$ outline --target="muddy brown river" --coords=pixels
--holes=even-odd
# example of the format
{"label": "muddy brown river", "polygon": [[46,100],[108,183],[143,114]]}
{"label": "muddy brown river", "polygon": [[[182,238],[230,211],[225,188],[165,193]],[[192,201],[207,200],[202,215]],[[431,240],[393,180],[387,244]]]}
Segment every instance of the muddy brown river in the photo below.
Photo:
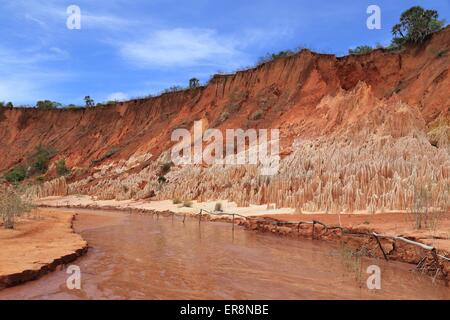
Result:
{"label": "muddy brown river", "polygon": [[[70,275],[63,269],[51,273],[35,281],[0,291],[0,299],[420,299],[450,299],[450,289],[440,284],[433,284],[430,278],[413,271],[414,265],[364,258],[359,262],[348,258],[340,246],[319,241],[297,240],[249,231],[236,227],[233,237],[230,223],[199,223],[194,219],[186,219],[184,225],[181,218],[145,216],[120,212],[77,210],[79,214],[74,227],[90,245],[88,254],[71,264],[81,267],[81,289],[68,290],[66,281]],[[381,269],[381,290],[368,290],[366,283],[369,276],[366,272],[368,265],[378,265]]]}

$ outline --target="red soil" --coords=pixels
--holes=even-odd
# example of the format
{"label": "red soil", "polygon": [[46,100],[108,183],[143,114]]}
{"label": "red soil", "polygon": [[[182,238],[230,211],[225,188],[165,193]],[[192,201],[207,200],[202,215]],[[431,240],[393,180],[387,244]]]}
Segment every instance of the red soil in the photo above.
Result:
{"label": "red soil", "polygon": [[82,239],[80,235],[74,233],[72,229],[72,221],[74,217],[74,213],[55,212],[39,209],[39,219],[24,219],[18,222],[14,230],[10,230],[0,229],[0,240],[1,244],[0,257],[0,288],[12,286],[20,283],[38,278],[44,274],[54,270],[59,266],[73,261],[87,250],[87,243]]}
{"label": "red soil", "polygon": [[[250,70],[230,75],[217,75],[206,87],[188,91],[164,94],[155,98],[128,101],[115,106],[85,110],[0,109],[0,152],[3,156],[0,166],[0,172],[5,170],[25,159],[39,143],[53,146],[58,152],[58,157],[66,157],[68,165],[89,168],[92,160],[98,159],[114,149],[111,159],[128,159],[131,154],[149,152],[156,156],[170,146],[170,134],[176,126],[190,128],[194,120],[202,119],[211,124],[225,111],[229,102],[237,102],[240,106],[239,112],[235,112],[219,127],[242,128],[250,127],[280,128],[283,141],[284,154],[288,153],[294,137],[315,137],[328,134],[341,128],[349,126],[358,120],[358,114],[342,116],[337,109],[332,113],[314,107],[326,96],[334,97],[342,90],[352,90],[361,81],[372,87],[373,97],[368,97],[367,109],[359,112],[368,113],[373,108],[370,99],[397,99],[419,109],[427,124],[442,113],[448,114],[450,105],[448,91],[450,84],[449,68],[450,54],[440,56],[436,53],[450,46],[450,28],[446,27],[421,47],[408,48],[399,53],[377,50],[367,55],[338,58],[333,55],[317,54],[304,50],[292,57],[282,58]],[[260,120],[249,120],[252,113],[265,106],[269,106]],[[404,122],[399,118],[398,126],[404,126]]]}

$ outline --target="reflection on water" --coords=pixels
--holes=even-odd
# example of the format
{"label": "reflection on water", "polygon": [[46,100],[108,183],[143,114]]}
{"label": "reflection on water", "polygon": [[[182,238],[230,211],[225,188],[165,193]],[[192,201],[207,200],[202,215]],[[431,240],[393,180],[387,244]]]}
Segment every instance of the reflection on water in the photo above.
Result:
{"label": "reflection on water", "polygon": [[[100,212],[81,210],[74,227],[90,243],[89,254],[73,263],[81,267],[82,277],[82,290],[68,290],[65,283],[68,276],[64,270],[54,272],[38,280],[13,288],[0,291],[0,299],[216,299],[392,299],[419,298],[450,299],[450,290],[440,285],[433,286],[430,279],[411,271],[414,266],[398,263],[364,258],[360,276],[349,270],[338,247],[325,242],[290,239],[236,229],[233,238],[230,223],[199,223],[194,219],[186,219],[186,223],[182,224],[182,218],[157,218],[152,216],[129,215],[118,212]],[[382,272],[382,289],[373,291],[367,289],[366,280],[369,275],[365,273],[366,267],[373,264],[380,265]]]}

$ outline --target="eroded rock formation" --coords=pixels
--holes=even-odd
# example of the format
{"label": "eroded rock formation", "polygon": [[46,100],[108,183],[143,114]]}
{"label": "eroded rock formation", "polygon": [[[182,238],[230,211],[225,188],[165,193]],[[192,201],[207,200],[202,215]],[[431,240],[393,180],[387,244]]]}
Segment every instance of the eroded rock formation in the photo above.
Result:
{"label": "eroded rock formation", "polygon": [[[50,145],[58,151],[57,159],[64,158],[73,171],[73,177],[48,182],[34,191],[37,197],[80,193],[94,195],[101,199],[162,199],[171,198],[207,200],[211,199],[230,199],[241,205],[274,203],[279,207],[293,207],[301,211],[337,212],[406,210],[413,206],[419,192],[426,196],[427,205],[444,211],[449,209],[450,163],[450,75],[450,54],[435,54],[450,49],[450,29],[446,28],[419,47],[409,47],[400,52],[377,50],[367,55],[342,57],[316,54],[305,50],[294,56],[275,60],[250,70],[230,75],[215,76],[207,86],[148,99],[134,100],[109,107],[83,110],[34,110],[26,109],[0,110],[0,150],[5,156],[0,165],[0,172],[22,161],[38,143]],[[196,120],[202,120],[206,127],[226,128],[279,128],[282,157],[279,174],[271,177],[260,177],[256,166],[173,166],[161,182],[160,166],[170,161],[171,133],[176,128],[192,129]]]}

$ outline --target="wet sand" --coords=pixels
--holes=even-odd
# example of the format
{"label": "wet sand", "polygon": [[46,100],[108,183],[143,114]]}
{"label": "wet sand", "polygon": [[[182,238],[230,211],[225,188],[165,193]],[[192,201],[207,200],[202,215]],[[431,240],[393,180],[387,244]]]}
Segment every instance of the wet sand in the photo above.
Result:
{"label": "wet sand", "polygon": [[[363,258],[358,265],[362,272],[357,272],[348,268],[349,261],[343,255],[340,246],[320,241],[298,240],[247,231],[236,226],[233,237],[230,224],[217,222],[200,224],[194,219],[187,219],[184,225],[181,218],[166,218],[149,215],[127,214],[123,212],[61,209],[57,212],[79,212],[74,228],[90,245],[89,253],[73,263],[81,268],[82,290],[69,290],[66,285],[68,274],[63,270],[51,273],[36,281],[0,291],[0,299],[450,299],[450,289],[440,284],[433,285],[430,278],[413,271],[414,266],[402,263]],[[379,265],[382,271],[382,290],[367,290],[367,265]]]}
{"label": "wet sand", "polygon": [[50,271],[59,265],[76,259],[87,248],[87,243],[77,234],[73,232],[72,225],[73,213],[39,209],[34,212],[33,217],[19,219],[16,223],[15,229],[9,230],[0,228],[0,288],[32,279],[40,276]]}

